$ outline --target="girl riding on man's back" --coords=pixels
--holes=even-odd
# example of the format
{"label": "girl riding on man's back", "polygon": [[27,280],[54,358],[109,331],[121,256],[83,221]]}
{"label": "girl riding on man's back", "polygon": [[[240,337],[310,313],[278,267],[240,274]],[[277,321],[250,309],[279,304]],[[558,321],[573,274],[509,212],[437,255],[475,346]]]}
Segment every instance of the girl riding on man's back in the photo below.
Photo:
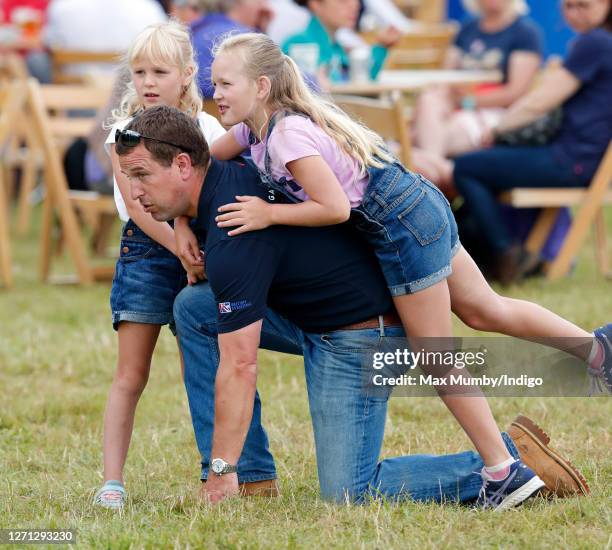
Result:
{"label": "girl riding on man's back", "polygon": [[[375,251],[412,348],[431,350],[446,348],[452,333],[451,310],[470,327],[543,342],[552,337],[563,337],[568,344],[560,348],[585,360],[594,379],[609,389],[612,384],[612,324],[597,330],[594,336],[534,303],[501,297],[491,289],[467,252],[460,246],[455,219],[443,194],[426,179],[405,169],[388,152],[381,137],[350,118],[334,104],[310,92],[294,62],[263,34],[242,34],[229,37],[217,47],[212,68],[214,95],[223,124],[233,128],[210,148],[217,159],[230,159],[248,149],[267,186],[292,198],[294,204],[270,204],[256,197],[238,196],[236,202],[222,207],[217,220],[219,227],[233,227],[230,236],[274,225],[320,226],[341,223],[349,219],[366,238]],[[510,456],[484,397],[467,397],[450,393],[440,395],[477,448],[485,464],[480,504],[500,510],[514,506],[537,492],[544,484],[531,470]],[[176,230],[179,253],[185,260],[195,261],[199,252],[182,237],[184,219]]]}

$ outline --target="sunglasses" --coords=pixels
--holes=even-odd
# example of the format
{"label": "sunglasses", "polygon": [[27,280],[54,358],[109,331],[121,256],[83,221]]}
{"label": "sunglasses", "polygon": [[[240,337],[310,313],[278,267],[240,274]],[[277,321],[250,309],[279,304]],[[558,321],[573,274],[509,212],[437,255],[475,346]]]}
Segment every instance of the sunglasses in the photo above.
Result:
{"label": "sunglasses", "polygon": [[187,153],[191,153],[192,150],[186,147],[167,141],[143,135],[133,130],[125,130],[117,129],[115,133],[115,142],[120,143],[127,147],[135,147],[139,144],[141,139],[147,139],[175,147]]}

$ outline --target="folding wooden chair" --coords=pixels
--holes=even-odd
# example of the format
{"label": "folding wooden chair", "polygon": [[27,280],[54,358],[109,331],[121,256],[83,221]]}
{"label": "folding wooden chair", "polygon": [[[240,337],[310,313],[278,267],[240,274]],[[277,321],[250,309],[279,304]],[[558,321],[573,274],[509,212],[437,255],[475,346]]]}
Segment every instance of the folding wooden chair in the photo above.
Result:
{"label": "folding wooden chair", "polygon": [[[2,87],[0,91],[0,164],[4,164],[9,143],[16,120],[22,110],[25,94],[23,83],[19,81],[14,81]],[[7,197],[7,188],[9,183],[6,179],[4,170],[0,168],[0,279],[7,288],[12,286],[11,254],[9,233],[10,213],[10,206]]]}
{"label": "folding wooden chair", "polygon": [[94,266],[90,262],[77,217],[77,211],[82,220],[91,226],[94,237],[99,228],[108,224],[103,220],[117,217],[113,196],[101,195],[95,192],[69,191],[61,158],[61,144],[78,137],[86,136],[91,130],[94,118],[72,117],[65,116],[68,110],[96,110],[102,108],[108,100],[108,90],[89,86],[41,86],[32,78],[28,83],[28,104],[34,126],[44,150],[46,195],[43,207],[41,246],[41,279],[48,281],[53,247],[54,215],[59,219],[63,239],[77,270],[77,281],[83,284],[90,284],[94,281],[112,278],[113,266]]}
{"label": "folding wooden chair", "polygon": [[518,208],[541,207],[542,211],[530,233],[526,245],[527,249],[535,254],[541,252],[555,221],[560,208],[574,206],[578,209],[559,253],[547,268],[547,277],[552,280],[559,279],[568,273],[571,263],[582,243],[589,228],[594,224],[596,232],[596,245],[597,261],[600,272],[610,277],[605,223],[602,206],[612,204],[612,189],[610,185],[612,178],[612,141],[611,141],[591,183],[587,188],[516,188],[500,196],[503,202]]}
{"label": "folding wooden chair", "polygon": [[95,52],[55,49],[51,49],[52,69],[52,79],[54,84],[72,84],[85,83],[89,75],[80,75],[69,72],[68,68],[77,65],[106,64],[112,67],[119,63],[122,53],[115,51]]}
{"label": "folding wooden chair", "polygon": [[[457,26],[451,23],[423,27],[414,31],[404,34],[396,44],[389,50],[384,66],[384,70],[407,69],[442,69],[448,50],[457,31]],[[375,43],[378,39],[377,33],[363,33],[362,36],[367,43]]]}
{"label": "folding wooden chair", "polygon": [[376,99],[344,95],[334,95],[334,102],[346,112],[379,134],[386,140],[391,140],[399,143],[399,159],[407,168],[411,168],[411,143],[409,134],[408,119],[401,96],[392,98]]}

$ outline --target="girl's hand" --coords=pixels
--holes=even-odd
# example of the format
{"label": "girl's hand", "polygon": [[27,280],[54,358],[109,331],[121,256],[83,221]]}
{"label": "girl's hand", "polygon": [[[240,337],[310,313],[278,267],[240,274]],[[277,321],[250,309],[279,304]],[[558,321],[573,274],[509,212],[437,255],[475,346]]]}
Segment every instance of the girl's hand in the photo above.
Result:
{"label": "girl's hand", "polygon": [[187,276],[187,281],[189,285],[195,284],[201,280],[206,279],[205,267],[201,266],[190,268],[183,263],[183,267],[185,268]]}
{"label": "girl's hand", "polygon": [[174,227],[174,231],[176,246],[176,254],[183,265],[194,266],[203,266],[203,262],[197,238],[189,226],[189,218],[182,216],[175,220]]}
{"label": "girl's hand", "polygon": [[232,227],[239,226],[238,228],[228,232],[228,236],[235,236],[250,231],[263,229],[273,224],[271,215],[273,206],[258,197],[252,196],[236,196],[238,203],[231,203],[221,206],[217,211],[226,213],[215,217],[218,227]]}

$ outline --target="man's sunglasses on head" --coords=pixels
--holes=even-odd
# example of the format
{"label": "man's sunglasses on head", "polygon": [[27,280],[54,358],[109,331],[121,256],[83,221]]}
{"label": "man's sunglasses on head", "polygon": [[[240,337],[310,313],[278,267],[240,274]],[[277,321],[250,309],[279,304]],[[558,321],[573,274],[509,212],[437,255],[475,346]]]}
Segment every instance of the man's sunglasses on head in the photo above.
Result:
{"label": "man's sunglasses on head", "polygon": [[160,139],[143,135],[133,130],[127,130],[117,129],[115,133],[115,142],[123,145],[127,147],[135,147],[140,143],[141,139],[147,139],[175,147],[190,154],[192,150],[184,146]]}

